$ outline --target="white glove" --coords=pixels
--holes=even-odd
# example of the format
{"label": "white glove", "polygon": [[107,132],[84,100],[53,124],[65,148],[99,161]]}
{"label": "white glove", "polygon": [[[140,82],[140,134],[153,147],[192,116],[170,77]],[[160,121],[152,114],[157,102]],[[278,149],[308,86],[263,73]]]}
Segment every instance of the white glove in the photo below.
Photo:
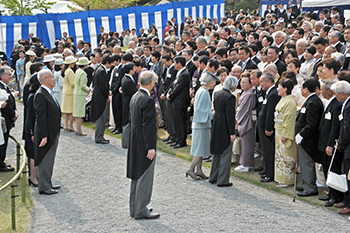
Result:
{"label": "white glove", "polygon": [[300,134],[301,133],[298,133],[295,138],[296,143],[299,144],[302,142],[303,138]]}

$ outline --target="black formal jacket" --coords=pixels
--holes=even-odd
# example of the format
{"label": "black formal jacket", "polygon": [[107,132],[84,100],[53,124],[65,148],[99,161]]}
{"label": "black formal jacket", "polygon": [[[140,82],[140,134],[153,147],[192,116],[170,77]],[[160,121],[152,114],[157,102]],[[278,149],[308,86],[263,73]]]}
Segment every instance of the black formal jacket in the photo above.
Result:
{"label": "black formal jacket", "polygon": [[122,82],[122,87],[123,103],[122,108],[123,106],[122,113],[122,126],[124,126],[128,124],[129,122],[129,116],[130,108],[129,106],[131,98],[137,91],[137,87],[132,76],[131,76],[127,74],[123,77]]}
{"label": "black formal jacket", "polygon": [[[45,88],[40,87],[35,95],[33,104],[35,111],[36,120],[35,124],[34,139],[35,165],[39,165],[53,144],[55,140],[59,135],[61,120],[61,110],[59,105]],[[42,147],[39,147],[40,141],[47,136],[47,144]]]}
{"label": "black formal jacket", "polygon": [[301,6],[302,5],[300,5],[299,9],[297,5],[293,5],[292,8],[292,13],[294,13],[294,15],[299,16],[301,12],[301,8],[300,10]]}
{"label": "black formal jacket", "polygon": [[258,87],[255,87],[255,92],[257,101],[256,102],[256,113],[259,118],[259,111],[260,113],[262,106],[264,98],[265,100],[266,91],[262,90],[262,88],[258,89]]}
{"label": "black formal jacket", "polygon": [[192,80],[193,75],[196,69],[197,69],[195,65],[191,60],[186,66],[186,68],[188,71],[190,76],[190,80]]}
{"label": "black formal jacket", "polygon": [[286,26],[289,22],[290,23],[296,18],[294,14],[293,15],[293,11],[288,19],[288,17],[287,12],[284,16],[284,21],[286,24]]}
{"label": "black formal jacket", "polygon": [[335,97],[329,104],[323,113],[320,121],[319,128],[318,150],[325,152],[326,147],[328,146],[333,148],[335,144],[335,140],[338,139],[339,134],[340,124],[338,116],[339,116],[341,112],[342,105]]}
{"label": "black formal jacket", "polygon": [[277,66],[278,74],[281,76],[283,72],[287,70],[286,66],[279,58],[275,64]]}
{"label": "black formal jacket", "polygon": [[236,111],[235,113],[236,99],[229,90],[223,89],[214,93],[214,100],[213,102],[215,113],[213,120],[211,141],[210,142],[210,150],[211,154],[217,155],[222,153],[228,147],[230,143],[230,135],[235,135],[235,119]]}
{"label": "black formal jacket", "polygon": [[122,64],[121,63],[118,67],[114,68],[113,72],[112,70],[112,74],[111,91],[113,96],[121,96],[120,91],[119,93],[119,89],[121,86],[121,81],[125,74],[124,68]]}
{"label": "black formal jacket", "polygon": [[130,104],[130,126],[131,130],[127,156],[127,178],[138,179],[148,168],[155,159],[151,160],[147,158],[148,150],[152,149],[156,150],[157,137],[156,132],[156,113],[154,100],[142,89],[141,89],[135,93],[131,99]]}
{"label": "black formal jacket", "polygon": [[276,86],[273,86],[270,90],[266,96],[266,97],[262,104],[261,109],[259,112],[258,123],[259,130],[260,129],[264,131],[262,132],[269,131],[275,131],[274,128],[274,116],[275,108],[281,97],[278,94]]}
{"label": "black formal jacket", "polygon": [[242,72],[245,72],[247,70],[259,69],[258,68],[256,64],[252,59],[248,58],[249,59],[246,65],[243,69]]}
{"label": "black formal jacket", "polygon": [[345,106],[342,115],[343,119],[341,120],[340,121],[340,130],[339,135],[338,146],[343,152],[344,150],[344,159],[350,159],[350,145],[349,147],[350,141],[350,101],[348,101]]}
{"label": "black formal jacket", "polygon": [[27,103],[30,92],[29,89],[31,85],[35,82],[39,84],[38,78],[37,77],[37,73],[36,73],[31,76],[31,77],[25,84],[23,88],[22,95],[24,109],[23,120],[23,129],[22,138],[24,141],[25,137],[25,126],[27,114]]}
{"label": "black formal jacket", "polygon": [[251,60],[255,62],[256,65],[262,61],[256,56],[252,59]]}
{"label": "black formal jacket", "polygon": [[335,47],[338,53],[339,52],[340,52],[343,46],[343,45],[340,41]]}
{"label": "black formal jacket", "polygon": [[94,122],[101,116],[105,109],[105,108],[109,94],[109,78],[107,73],[104,67],[101,65],[96,69],[94,77],[94,87],[92,96],[91,107],[91,121]]}
{"label": "black formal jacket", "polygon": [[0,89],[7,90],[5,91],[9,94],[8,96],[7,105],[3,108],[1,109],[1,113],[2,117],[4,117],[6,124],[7,130],[10,131],[14,125],[14,121],[16,110],[16,105],[14,96],[12,95],[10,90],[9,89],[9,88],[6,89],[4,85],[0,82]]}
{"label": "black formal jacket", "polygon": [[319,123],[321,119],[324,107],[321,101],[318,96],[314,93],[305,101],[296,119],[295,132],[296,136],[299,132],[303,139],[300,145],[301,145],[304,150],[316,161],[318,144],[318,135]]}
{"label": "black formal jacket", "polygon": [[27,109],[26,113],[27,113],[25,122],[24,127],[24,133],[27,135],[34,136],[35,126],[35,119],[36,121],[34,106],[33,104],[34,98],[35,93],[31,93],[28,98],[27,103]]}
{"label": "black formal jacket", "polygon": [[189,104],[189,95],[190,79],[190,75],[186,68],[179,75],[179,76],[176,80],[176,77],[168,92],[172,107],[175,109],[180,109],[187,108]]}
{"label": "black formal jacket", "polygon": [[165,68],[163,74],[163,79],[164,81],[159,88],[160,94],[160,95],[162,94],[166,95],[167,91],[168,93],[169,88],[172,84],[174,81],[176,77],[177,71],[174,66],[171,66],[169,72],[168,71],[169,68]]}

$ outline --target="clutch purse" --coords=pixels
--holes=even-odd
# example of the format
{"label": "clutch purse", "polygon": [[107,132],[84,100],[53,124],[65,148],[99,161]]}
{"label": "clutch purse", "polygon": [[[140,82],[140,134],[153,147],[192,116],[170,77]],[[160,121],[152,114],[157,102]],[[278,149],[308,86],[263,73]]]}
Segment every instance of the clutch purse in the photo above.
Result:
{"label": "clutch purse", "polygon": [[233,143],[232,151],[234,155],[240,155],[241,153],[241,148],[240,139],[238,136],[235,141]]}

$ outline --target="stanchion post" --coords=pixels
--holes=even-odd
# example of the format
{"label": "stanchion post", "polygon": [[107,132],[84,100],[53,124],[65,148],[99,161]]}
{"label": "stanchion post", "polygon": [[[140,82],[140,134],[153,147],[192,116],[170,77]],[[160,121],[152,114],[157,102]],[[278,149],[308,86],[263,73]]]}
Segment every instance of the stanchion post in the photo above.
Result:
{"label": "stanchion post", "polygon": [[22,203],[25,203],[26,195],[26,176],[27,172],[26,170],[26,166],[25,166],[22,172]]}
{"label": "stanchion post", "polygon": [[19,195],[15,195],[15,187],[17,187],[17,185],[11,185],[11,215],[12,225],[12,229],[14,230],[16,229],[16,225],[15,208],[15,198]]}
{"label": "stanchion post", "polygon": [[[18,144],[16,144],[16,150],[17,160],[16,169],[17,167],[16,171],[19,171],[20,167],[20,154],[21,156],[20,151],[20,145]],[[20,178],[21,177],[18,177],[18,181]]]}

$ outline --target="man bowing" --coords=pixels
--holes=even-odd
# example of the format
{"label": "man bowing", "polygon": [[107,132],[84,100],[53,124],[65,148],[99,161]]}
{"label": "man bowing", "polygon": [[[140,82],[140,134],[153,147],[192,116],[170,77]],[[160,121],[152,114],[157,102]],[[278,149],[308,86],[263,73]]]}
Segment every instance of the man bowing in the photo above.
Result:
{"label": "man bowing", "polygon": [[131,130],[128,150],[127,165],[127,178],[132,179],[131,183],[130,198],[130,216],[138,220],[141,219],[152,219],[159,218],[160,214],[153,213],[146,207],[150,202],[152,192],[154,171],[155,161],[157,136],[156,135],[156,113],[154,100],[150,96],[150,90],[152,90],[157,80],[155,75],[152,72],[146,71],[141,73],[140,78],[140,90],[134,94],[130,102],[130,126]]}
{"label": "man bowing", "polygon": [[36,118],[34,133],[35,154],[36,156],[34,165],[39,166],[39,185],[38,183],[39,194],[51,195],[59,193],[55,190],[60,188],[60,186],[53,186],[51,180],[54,162],[56,154],[61,124],[61,110],[58,102],[53,95],[51,90],[55,85],[55,79],[51,71],[47,69],[43,69],[38,74],[39,81],[41,86],[35,95],[33,104],[34,106]]}

